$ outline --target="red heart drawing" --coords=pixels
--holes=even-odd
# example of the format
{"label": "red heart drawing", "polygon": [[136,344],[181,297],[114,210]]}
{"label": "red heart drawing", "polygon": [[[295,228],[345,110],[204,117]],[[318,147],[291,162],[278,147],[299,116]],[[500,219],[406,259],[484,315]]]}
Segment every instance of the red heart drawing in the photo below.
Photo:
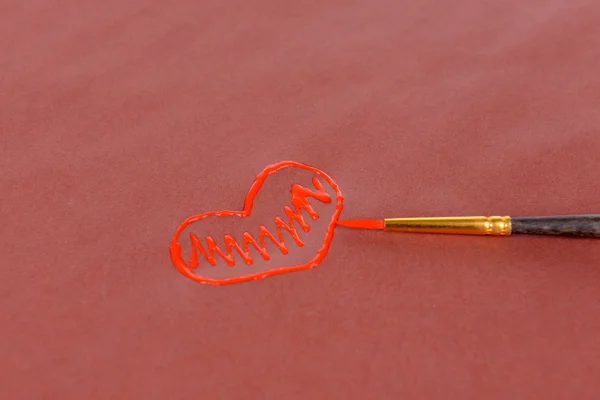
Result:
{"label": "red heart drawing", "polygon": [[[264,278],[269,276],[313,268],[321,262],[328,252],[336,224],[343,207],[343,198],[339,187],[332,178],[319,169],[300,163],[292,161],[283,161],[267,167],[258,175],[247,193],[242,211],[230,211],[226,210],[209,212],[189,217],[178,227],[170,245],[170,256],[175,267],[185,276],[200,283],[219,285],[235,283]],[[195,236],[191,238],[196,247],[188,265],[183,258],[181,252],[181,246],[178,241],[180,234],[191,223],[210,217],[224,217],[231,216],[246,217],[250,216],[255,198],[268,176],[282,169],[290,167],[302,169],[314,173],[313,184],[319,192],[315,192],[298,185],[292,185],[292,204],[295,210],[285,206],[286,215],[289,219],[289,225],[278,217],[275,218],[280,243],[278,243],[274,235],[261,225],[259,242],[247,232],[244,233],[242,247],[237,243],[233,237],[225,234],[224,241],[227,251],[221,250],[210,236],[206,237],[207,252]],[[265,247],[265,238],[270,239],[279,249],[284,254],[288,253],[281,235],[283,229],[287,230],[292,236],[298,245],[302,247],[302,243],[295,233],[294,222],[298,223],[305,231],[310,230],[303,220],[301,210],[306,211],[314,220],[320,216],[312,209],[308,197],[330,202],[330,196],[324,190],[317,176],[327,182],[335,192],[335,210],[327,227],[322,245],[313,258],[304,264],[274,267],[265,271],[224,278],[212,278],[200,275],[193,271],[198,266],[196,253],[198,249],[207,261],[215,266],[214,257],[215,253],[223,258],[231,266],[235,264],[232,253],[232,249],[238,252],[247,264],[252,264],[252,254],[262,256],[265,260],[269,259],[268,253]]]}

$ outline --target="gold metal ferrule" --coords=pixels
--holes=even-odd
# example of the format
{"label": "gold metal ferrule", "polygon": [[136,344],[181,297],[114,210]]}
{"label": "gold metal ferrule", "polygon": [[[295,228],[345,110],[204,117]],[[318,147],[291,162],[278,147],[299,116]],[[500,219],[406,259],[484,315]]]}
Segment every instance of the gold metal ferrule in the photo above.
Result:
{"label": "gold metal ferrule", "polygon": [[466,217],[437,217],[415,218],[390,218],[384,219],[384,231],[390,231],[455,234],[507,236],[511,234],[511,220],[509,216],[470,216]]}

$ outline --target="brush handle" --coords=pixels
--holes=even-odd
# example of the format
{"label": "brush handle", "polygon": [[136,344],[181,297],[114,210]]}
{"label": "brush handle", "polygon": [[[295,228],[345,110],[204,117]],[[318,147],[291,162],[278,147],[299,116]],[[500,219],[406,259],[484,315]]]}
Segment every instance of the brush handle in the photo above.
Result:
{"label": "brush handle", "polygon": [[513,234],[545,235],[571,236],[580,237],[596,237],[600,238],[600,214],[590,214],[588,215],[572,215],[550,216],[526,217],[511,217],[511,223],[512,227],[511,232]]}

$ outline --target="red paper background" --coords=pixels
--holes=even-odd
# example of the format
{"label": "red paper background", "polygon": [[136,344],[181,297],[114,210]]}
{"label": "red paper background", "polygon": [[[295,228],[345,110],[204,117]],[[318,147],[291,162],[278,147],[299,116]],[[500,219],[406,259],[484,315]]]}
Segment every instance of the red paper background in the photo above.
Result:
{"label": "red paper background", "polygon": [[188,215],[240,205],[253,177],[268,164],[287,159],[308,163],[333,176],[346,198],[342,218],[482,214],[533,215],[600,212],[600,3],[594,0],[512,1],[237,1],[5,0],[0,3],[0,241],[2,245],[0,291],[1,336],[0,393],[5,399],[180,398],[358,399],[379,398],[425,399],[594,398],[600,397],[600,241],[533,237],[489,238],[401,234],[337,229],[329,255],[318,268],[243,284],[215,287],[197,284],[179,274],[171,264],[167,247],[176,228]]}

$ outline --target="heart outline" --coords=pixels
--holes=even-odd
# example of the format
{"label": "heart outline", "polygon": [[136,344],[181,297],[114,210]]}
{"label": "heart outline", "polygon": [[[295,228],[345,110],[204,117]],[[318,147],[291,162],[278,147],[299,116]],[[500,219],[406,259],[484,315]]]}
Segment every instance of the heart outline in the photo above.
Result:
{"label": "heart outline", "polygon": [[[296,161],[282,161],[268,166],[256,176],[254,181],[245,197],[243,209],[239,211],[224,210],[220,211],[213,211],[191,216],[179,225],[172,239],[169,249],[171,259],[176,269],[185,276],[199,283],[215,285],[223,285],[261,279],[271,276],[314,268],[324,259],[328,252],[338,220],[343,208],[343,198],[340,188],[332,178],[320,169]],[[303,169],[314,173],[325,180],[333,189],[336,195],[335,210],[328,225],[323,243],[315,256],[305,264],[281,267],[251,274],[219,279],[204,277],[193,272],[191,268],[187,266],[181,255],[181,247],[177,240],[182,231],[190,224],[211,216],[238,216],[244,218],[251,215],[254,200],[268,176],[286,167],[293,167]]]}

